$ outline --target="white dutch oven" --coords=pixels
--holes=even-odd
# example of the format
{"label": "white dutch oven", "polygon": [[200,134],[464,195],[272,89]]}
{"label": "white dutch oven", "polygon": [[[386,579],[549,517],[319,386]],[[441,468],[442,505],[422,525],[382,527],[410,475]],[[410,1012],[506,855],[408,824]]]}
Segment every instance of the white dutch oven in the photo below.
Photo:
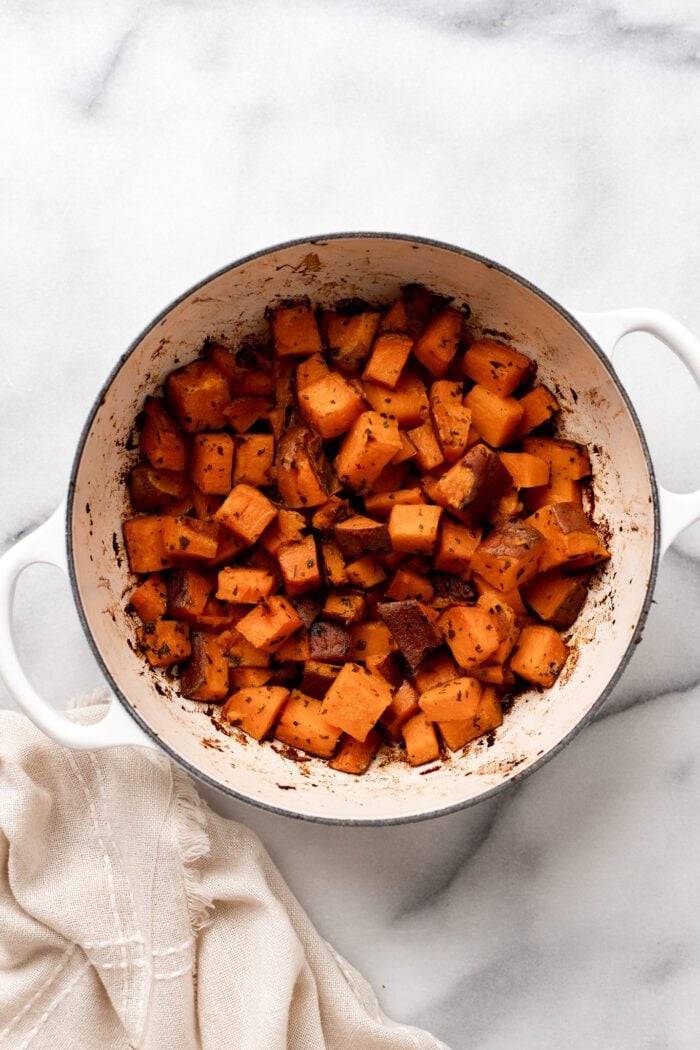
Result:
{"label": "white dutch oven", "polygon": [[[0,670],[19,705],[41,730],[68,747],[96,749],[125,744],[161,748],[193,774],[226,793],[287,815],[338,823],[391,823],[435,816],[480,800],[536,768],[565,744],[601,704],[627,664],[650,605],[659,558],[680,531],[700,516],[700,493],[677,496],[658,487],[640,424],[607,356],[625,333],[639,330],[652,333],[674,350],[700,383],[700,343],[679,323],[658,311],[639,309],[600,314],[571,314],[518,275],[482,257],[441,243],[394,235],[350,234],[287,243],[241,260],[204,281],[175,302],[142,333],[123,356],[98,397],[79,441],[67,501],[46,524],[20,541],[0,560]],[[530,692],[519,696],[492,744],[477,742],[438,768],[413,769],[399,759],[380,760],[360,779],[337,773],[317,758],[297,763],[279,754],[273,741],[260,746],[236,732],[227,736],[212,723],[210,706],[183,700],[164,678],[148,670],[133,648],[134,624],[123,608],[132,584],[123,549],[120,524],[127,512],[124,472],[134,460],[134,422],[146,394],[155,392],[168,371],[197,357],[207,336],[230,344],[265,327],[263,310],[270,301],[304,295],[325,306],[348,296],[386,303],[408,282],[418,282],[471,307],[474,330],[508,338],[538,361],[540,379],[556,391],[563,407],[561,432],[593,447],[595,518],[609,539],[612,558],[595,583],[571,635],[572,655],[556,686],[544,693]],[[27,565],[44,561],[67,569],[86,636],[115,696],[103,721],[87,726],[71,723],[38,695],[25,677],[11,643],[11,607],[16,578]]]}

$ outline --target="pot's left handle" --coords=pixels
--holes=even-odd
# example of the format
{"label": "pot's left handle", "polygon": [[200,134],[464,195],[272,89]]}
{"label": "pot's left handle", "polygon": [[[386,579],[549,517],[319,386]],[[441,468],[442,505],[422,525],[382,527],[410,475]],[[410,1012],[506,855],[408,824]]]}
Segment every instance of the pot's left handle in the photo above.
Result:
{"label": "pot's left handle", "polygon": [[13,601],[17,580],[24,569],[34,563],[48,563],[67,571],[65,548],[65,506],[62,505],[43,525],[21,539],[0,558],[0,673],[13,697],[25,713],[40,730],[60,744],[73,748],[95,750],[119,745],[156,746],[132,719],[116,699],[112,699],[106,715],[101,721],[88,725],[73,722],[53,707],[34,690],[20,664],[13,640]]}

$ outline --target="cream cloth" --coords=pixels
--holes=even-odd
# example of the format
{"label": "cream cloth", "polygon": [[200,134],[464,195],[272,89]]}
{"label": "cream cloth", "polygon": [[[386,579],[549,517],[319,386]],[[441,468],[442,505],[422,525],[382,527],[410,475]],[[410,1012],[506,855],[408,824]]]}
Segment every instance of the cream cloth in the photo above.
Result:
{"label": "cream cloth", "polygon": [[[165,757],[139,748],[121,748],[95,753],[73,752],[49,741],[20,714],[0,712],[0,1047],[84,1050],[116,1048],[234,1050],[275,1050],[444,1048],[444,1044],[420,1030],[396,1024],[383,1015],[369,986],[318,934],[253,833],[216,815],[201,801],[191,781]],[[94,706],[72,714],[83,722],[94,719],[99,712]]]}

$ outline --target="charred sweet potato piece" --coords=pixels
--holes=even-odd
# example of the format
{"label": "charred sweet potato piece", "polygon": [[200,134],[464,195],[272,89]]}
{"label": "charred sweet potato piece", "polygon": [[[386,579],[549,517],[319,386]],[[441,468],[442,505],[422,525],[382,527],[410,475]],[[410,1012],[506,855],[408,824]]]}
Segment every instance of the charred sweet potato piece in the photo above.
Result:
{"label": "charred sweet potato piece", "polygon": [[183,472],[187,468],[187,452],[184,438],[179,428],[169,414],[161,398],[147,397],[144,406],[144,419],[140,441],[141,450],[154,468]]}
{"label": "charred sweet potato piece", "polygon": [[163,522],[163,540],[167,557],[176,561],[188,560],[200,562],[215,558],[219,541],[219,529],[215,523],[204,522],[192,517],[182,515],[175,517],[164,517]]}
{"label": "charred sweet potato piece", "polygon": [[511,669],[522,678],[529,682],[547,688],[553,685],[565,663],[568,656],[568,649],[554,628],[542,625],[527,625],[522,631],[510,659]]}
{"label": "charred sweet potato piece", "polygon": [[342,662],[348,657],[350,649],[350,633],[344,625],[322,620],[318,620],[311,625],[309,632],[309,638],[310,648],[309,659],[313,661],[336,664]]}
{"label": "charred sweet potato piece", "polygon": [[423,712],[419,711],[405,722],[402,728],[402,733],[406,748],[409,763],[413,766],[418,766],[438,759],[440,755],[439,743],[433,723],[427,718]]}
{"label": "charred sweet potato piece", "polygon": [[208,362],[203,360],[197,360],[170,373],[165,381],[166,400],[171,413],[180,427],[187,433],[194,433],[204,430],[219,430],[228,422],[223,410],[229,405],[230,397],[226,380],[220,371]]}
{"label": "charred sweet potato piece", "polygon": [[204,494],[227,495],[231,488],[235,448],[233,438],[228,433],[199,433],[194,436],[191,448],[189,464],[189,474],[192,481]]}
{"label": "charred sweet potato piece", "polygon": [[234,486],[243,483],[256,487],[269,485],[272,481],[273,467],[275,456],[275,443],[273,434],[248,434],[238,436],[235,441],[236,449],[236,454],[232,478]]}
{"label": "charred sweet potato piece", "polygon": [[348,626],[362,621],[366,612],[367,602],[362,592],[346,590],[336,590],[330,592],[323,607],[323,616],[328,620],[337,621]]}
{"label": "charred sweet potato piece", "polygon": [[350,659],[357,662],[364,662],[368,657],[377,656],[385,656],[390,652],[398,650],[398,646],[386,624],[381,621],[367,621],[351,628],[351,643],[349,655]]}
{"label": "charred sweet potato piece", "polygon": [[510,476],[497,454],[481,443],[474,446],[440,478],[432,493],[435,502],[468,524],[477,526],[499,498],[505,493],[512,483]]}
{"label": "charred sweet potato piece", "polygon": [[388,528],[386,524],[361,515],[354,515],[334,524],[332,529],[333,539],[336,545],[344,557],[353,559],[369,553],[388,553],[391,549],[391,545]]}
{"label": "charred sweet potato piece", "polygon": [[139,573],[155,572],[173,564],[172,559],[166,551],[163,533],[163,528],[166,517],[162,515],[148,515],[124,520],[123,525],[123,533],[129,566],[132,572]]}
{"label": "charred sweet potato piece", "polygon": [[582,508],[573,503],[556,503],[543,508],[527,519],[527,523],[544,535],[545,544],[539,559],[539,571],[543,572],[549,569],[564,566],[570,570],[588,568],[610,557],[609,553],[601,541]]}
{"label": "charred sweet potato piece", "polygon": [[313,594],[308,594],[302,597],[296,597],[292,598],[292,604],[304,627],[307,631],[319,616],[323,607],[323,593],[320,591]]}
{"label": "charred sweet potato piece", "polygon": [[312,382],[298,395],[298,404],[301,415],[325,440],[335,438],[347,432],[366,407],[364,399],[353,384],[337,373],[329,372],[329,374]]}
{"label": "charred sweet potato piece", "polygon": [[167,607],[167,585],[165,579],[161,573],[153,573],[139,586],[133,591],[129,599],[128,607],[134,610],[144,623],[151,623],[165,616]]}
{"label": "charred sweet potato piece", "polygon": [[366,490],[390,461],[401,446],[396,420],[384,416],[376,412],[368,411],[361,414],[343,440],[335,461],[335,466],[339,481],[358,491]]}
{"label": "charred sweet potato piece", "polygon": [[390,703],[381,716],[380,722],[393,742],[399,742],[402,738],[402,728],[406,722],[420,711],[418,701],[419,695],[414,685],[407,679],[398,686],[393,695]]}
{"label": "charred sweet potato piece", "polygon": [[302,622],[289,600],[282,595],[272,595],[254,608],[237,623],[236,629],[251,645],[266,652],[273,652],[297,630],[302,626]]}
{"label": "charred sweet potato piece", "polygon": [[442,644],[442,638],[418,601],[410,599],[399,602],[383,602],[378,605],[379,614],[391,633],[411,670],[415,671],[427,654]]}
{"label": "charred sweet potato piece", "polygon": [[234,603],[247,604],[253,604],[268,598],[275,588],[275,577],[269,572],[261,569],[238,566],[221,568],[218,575],[218,587],[216,593],[217,598]]}
{"label": "charred sweet potato piece", "polygon": [[476,383],[500,397],[508,397],[532,370],[533,362],[523,354],[504,344],[488,339],[473,342],[465,354],[462,364],[463,372]]}
{"label": "charred sweet potato piece", "polygon": [[441,614],[438,626],[458,665],[468,671],[486,662],[498,649],[500,639],[492,617],[487,610],[475,605],[461,605],[451,607]]}
{"label": "charred sweet potato piece", "polygon": [[445,460],[450,463],[455,462],[466,452],[471,424],[471,410],[462,404],[463,390],[463,383],[438,380],[431,385],[429,398],[431,421]]}
{"label": "charred sweet potato piece", "polygon": [[194,570],[183,568],[175,568],[168,574],[167,587],[167,613],[170,618],[175,619],[189,620],[204,613],[206,604],[214,589],[212,579]]}
{"label": "charred sweet potato piece", "polygon": [[345,567],[345,573],[348,583],[362,589],[367,590],[386,580],[386,573],[378,558],[374,555],[369,555],[348,563]]}
{"label": "charred sweet potato piece", "polygon": [[406,369],[393,390],[371,381],[365,381],[364,386],[365,397],[375,411],[395,418],[398,425],[403,428],[417,427],[428,417],[429,411],[428,395],[424,382],[414,373]]}
{"label": "charred sweet potato piece", "polygon": [[190,643],[189,626],[179,621],[162,619],[137,628],[136,635],[138,644],[150,665],[154,667],[165,667],[180,662],[189,656],[191,650]]}
{"label": "charred sweet potato piece", "polygon": [[394,332],[382,332],[375,340],[370,357],[363,372],[363,380],[373,382],[393,390],[396,386],[413,347],[413,339],[409,336]]}
{"label": "charred sweet potato piece", "polygon": [[326,663],[315,660],[309,660],[304,663],[301,682],[301,691],[311,697],[322,699],[343,665]]}
{"label": "charred sweet potato piece", "polygon": [[188,495],[189,487],[187,478],[184,473],[155,468],[147,464],[140,464],[133,468],[129,476],[129,486],[132,505],[137,510],[147,510],[162,507],[174,501],[183,499]]}
{"label": "charred sweet potato piece", "polygon": [[350,662],[344,665],[324,697],[320,714],[333,725],[337,726],[358,741],[364,741],[392,699],[392,689],[386,681],[370,672],[359,663]]}
{"label": "charred sweet potato piece", "polygon": [[366,657],[364,661],[366,668],[373,673],[381,675],[392,687],[397,688],[406,679],[407,671],[407,666],[401,654],[396,651]]}
{"label": "charred sweet potato piece", "polygon": [[429,577],[433,594],[433,605],[437,608],[445,608],[452,604],[466,604],[474,601],[476,596],[472,584],[459,575],[442,571],[433,571]]}
{"label": "charred sweet potato piece", "polygon": [[510,444],[514,440],[523,412],[519,402],[514,397],[502,397],[481,386],[477,385],[466,395],[464,403],[471,411],[472,422],[483,439],[495,448]]}
{"label": "charred sweet potato piece", "polygon": [[269,316],[274,352],[277,358],[298,357],[306,357],[323,351],[315,315],[308,300],[300,300],[294,303],[286,303],[269,311]]}
{"label": "charred sweet potato piece", "polygon": [[350,315],[335,311],[323,311],[321,326],[331,359],[336,367],[347,376],[357,375],[370,352],[380,320],[379,310],[365,309],[358,313]]}
{"label": "charred sweet potato piece", "polygon": [[388,530],[392,548],[397,551],[408,553],[419,553],[432,554],[437,540],[442,508],[432,505],[406,505],[396,504],[393,508],[389,519]]}
{"label": "charred sweet potato piece", "polygon": [[438,722],[473,718],[476,713],[482,690],[481,682],[472,677],[457,677],[447,682],[439,684],[423,692],[419,699],[419,706],[430,720]]}
{"label": "charred sweet potato piece", "polygon": [[543,535],[534,527],[522,521],[510,521],[494,529],[478,548],[472,558],[471,569],[502,592],[524,585],[536,575],[540,556],[543,552],[545,543]]}
{"label": "charred sweet potato piece", "polygon": [[338,771],[358,775],[365,774],[382,743],[381,736],[377,730],[372,728],[364,741],[358,741],[347,733],[342,736],[336,753],[329,763],[330,767]]}
{"label": "charred sweet potato piece", "polygon": [[319,757],[330,758],[333,754],[342,733],[341,729],[332,725],[322,714],[323,701],[306,696],[298,690],[293,690],[281,713],[274,735],[277,740]]}
{"label": "charred sweet potato piece", "polygon": [[332,492],[334,480],[319,437],[306,426],[295,426],[286,431],[279,441],[276,460],[277,472],[277,485],[286,506],[292,508],[306,508],[319,506],[325,503]]}
{"label": "charred sweet potato piece", "polygon": [[251,545],[260,537],[277,515],[277,509],[265,495],[247,484],[242,483],[235,486],[214,516],[215,520],[223,525],[239,539],[246,544]]}
{"label": "charred sweet potato piece", "polygon": [[588,590],[586,581],[578,576],[566,576],[555,569],[535,577],[524,590],[524,596],[527,603],[531,608],[545,623],[561,629],[569,628],[576,619],[585,600]]}
{"label": "charred sweet potato piece", "polygon": [[451,363],[457,352],[461,336],[463,317],[462,313],[453,307],[446,307],[430,319],[417,339],[413,348],[413,353],[417,360],[434,376],[440,379],[446,375]]}
{"label": "charred sweet potato piece", "polygon": [[386,592],[386,597],[398,601],[409,599],[425,602],[429,602],[433,597],[433,588],[430,582],[423,573],[418,572],[407,569],[399,568],[395,573]]}
{"label": "charred sweet potato piece", "polygon": [[285,590],[292,597],[307,591],[317,589],[322,583],[321,572],[315,538],[311,534],[299,541],[283,545],[278,553],[278,559],[283,578]]}
{"label": "charred sweet potato piece", "polygon": [[526,452],[524,453],[500,453],[501,460],[511,476],[516,489],[523,488],[531,488],[548,484],[550,475],[550,468],[548,463],[538,456]]}
{"label": "charred sweet potato piece", "polygon": [[520,404],[523,410],[523,414],[517,428],[516,437],[521,437],[551,419],[559,410],[559,405],[555,398],[545,386],[538,386],[520,398]]}
{"label": "charred sweet potato piece", "polygon": [[182,694],[188,698],[200,701],[222,701],[229,691],[228,672],[228,661],[216,636],[198,631],[192,631],[190,636],[191,646],[191,655],[181,668],[180,679],[180,687]]}
{"label": "charred sweet potato piece", "polygon": [[237,690],[228,699],[222,709],[221,716],[226,722],[242,730],[256,740],[261,740],[269,734],[282,711],[290,696],[289,690],[281,686],[258,684]]}
{"label": "charred sweet potato piece", "polygon": [[450,750],[456,751],[468,743],[499,727],[504,722],[500,697],[497,689],[492,685],[486,684],[483,689],[474,715],[470,718],[438,722],[438,727],[441,735]]}
{"label": "charred sweet potato piece", "polygon": [[423,328],[429,312],[436,299],[426,288],[418,284],[408,284],[402,288],[399,295],[383,318],[380,324],[380,331],[400,332],[416,339]]}
{"label": "charred sweet potato piece", "polygon": [[344,519],[351,513],[348,501],[339,497],[334,495],[314,511],[311,521],[312,527],[322,532],[329,532],[337,522]]}

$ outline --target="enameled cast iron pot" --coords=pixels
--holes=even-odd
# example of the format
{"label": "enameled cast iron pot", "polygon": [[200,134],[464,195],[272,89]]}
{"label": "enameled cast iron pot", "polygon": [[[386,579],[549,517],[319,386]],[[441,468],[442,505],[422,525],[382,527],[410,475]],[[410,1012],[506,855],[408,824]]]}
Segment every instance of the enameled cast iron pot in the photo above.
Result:
{"label": "enameled cast iron pot", "polygon": [[[480,800],[531,771],[559,750],[590,718],[622,673],[644,624],[661,555],[681,530],[700,516],[700,493],[676,496],[657,486],[641,426],[607,356],[623,334],[640,330],[654,334],[676,352],[700,383],[700,344],[680,323],[657,311],[638,309],[601,314],[574,314],[507,268],[467,251],[419,238],[381,234],[343,234],[287,243],[240,260],[194,287],[158,316],[123,355],[98,396],[78,444],[67,501],[46,524],[17,543],[0,561],[0,670],[17,702],[40,729],[66,746],[93,749],[129,744],[160,748],[196,776],[228,794],[284,814],[337,823],[391,823],[439,815]],[[572,656],[555,686],[541,695],[535,691],[519,696],[490,748],[482,741],[433,771],[414,769],[398,760],[377,763],[360,779],[335,772],[319,759],[296,764],[266,744],[216,732],[204,705],[182,700],[133,650],[134,624],[123,608],[132,583],[122,545],[121,520],[127,515],[124,470],[138,458],[131,438],[145,395],[156,391],[168,371],[197,357],[207,336],[229,344],[265,328],[264,307],[273,300],[304,295],[325,306],[348,296],[387,302],[408,282],[418,282],[470,306],[475,332],[494,332],[537,359],[541,381],[555,390],[562,405],[561,432],[593,447],[595,518],[609,539],[612,558],[598,576],[571,634]],[[11,639],[11,608],[16,576],[33,562],[47,562],[67,569],[84,632],[115,696],[104,720],[89,726],[73,724],[35,693],[21,669]]]}

